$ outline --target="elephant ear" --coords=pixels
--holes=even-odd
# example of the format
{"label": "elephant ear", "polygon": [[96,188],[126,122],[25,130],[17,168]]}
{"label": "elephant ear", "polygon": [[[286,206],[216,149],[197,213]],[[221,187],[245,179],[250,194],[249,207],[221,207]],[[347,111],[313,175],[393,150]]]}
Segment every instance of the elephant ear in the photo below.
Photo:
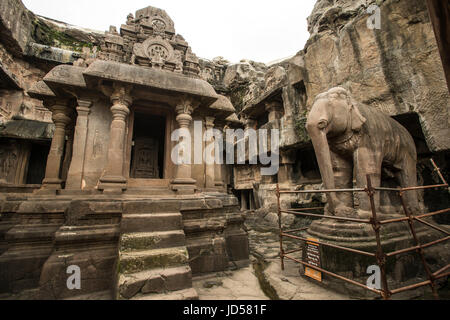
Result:
{"label": "elephant ear", "polygon": [[352,126],[352,130],[356,132],[357,132],[361,131],[362,127],[366,122],[367,120],[360,112],[358,108],[358,107],[353,104],[351,107],[351,114],[352,118],[351,120]]}

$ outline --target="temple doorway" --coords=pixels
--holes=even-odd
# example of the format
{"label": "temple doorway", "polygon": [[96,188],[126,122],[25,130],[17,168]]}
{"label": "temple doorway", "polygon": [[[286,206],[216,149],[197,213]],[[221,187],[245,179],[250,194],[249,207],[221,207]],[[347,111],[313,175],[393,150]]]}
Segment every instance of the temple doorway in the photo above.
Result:
{"label": "temple doorway", "polygon": [[162,115],[154,115],[136,112],[134,116],[134,120],[133,137],[131,155],[131,165],[130,178],[135,179],[164,179],[164,166],[166,122],[166,117]]}

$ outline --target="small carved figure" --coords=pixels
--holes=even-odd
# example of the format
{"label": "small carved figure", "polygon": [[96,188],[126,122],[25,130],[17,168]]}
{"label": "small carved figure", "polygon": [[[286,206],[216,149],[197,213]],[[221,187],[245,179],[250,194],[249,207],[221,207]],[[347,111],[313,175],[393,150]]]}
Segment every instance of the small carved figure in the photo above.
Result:
{"label": "small carved figure", "polygon": [[127,17],[127,21],[126,24],[129,25],[133,25],[135,23],[134,16],[131,12]]}

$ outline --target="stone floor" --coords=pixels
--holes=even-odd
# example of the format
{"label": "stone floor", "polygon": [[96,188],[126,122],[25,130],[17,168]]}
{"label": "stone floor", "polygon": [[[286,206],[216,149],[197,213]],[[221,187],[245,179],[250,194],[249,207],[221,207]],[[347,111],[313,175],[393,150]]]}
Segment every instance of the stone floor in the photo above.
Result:
{"label": "stone floor", "polygon": [[235,271],[223,272],[201,277],[195,277],[193,280],[193,286],[199,295],[200,300],[270,300],[264,293],[259,284],[258,279],[255,273],[253,266],[249,266],[249,267]]}
{"label": "stone floor", "polygon": [[[265,218],[252,212],[248,212],[247,226],[249,235],[251,255],[251,265],[243,269],[218,273],[194,278],[193,285],[199,295],[200,300],[266,300],[270,299],[279,300],[348,300],[348,297],[324,288],[313,280],[306,279],[299,274],[299,265],[290,261],[285,262],[285,271],[281,271],[279,255],[279,242],[277,224],[271,216]],[[298,242],[287,240],[285,244],[285,250],[293,250],[298,248]]]}

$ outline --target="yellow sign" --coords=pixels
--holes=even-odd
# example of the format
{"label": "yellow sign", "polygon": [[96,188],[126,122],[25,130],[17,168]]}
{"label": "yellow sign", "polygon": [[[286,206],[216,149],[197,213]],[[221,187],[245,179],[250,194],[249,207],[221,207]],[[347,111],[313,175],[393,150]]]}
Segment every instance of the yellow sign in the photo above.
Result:
{"label": "yellow sign", "polygon": [[305,276],[307,276],[311,278],[320,282],[322,282],[322,273],[316,270],[312,269],[308,267],[305,267]]}
{"label": "yellow sign", "polygon": [[[320,249],[319,251],[320,246],[317,239],[309,238],[308,238],[306,243],[305,252],[305,262],[313,266],[321,268]],[[322,282],[322,273],[316,270],[309,267],[305,267],[305,276],[307,276],[320,282]]]}

